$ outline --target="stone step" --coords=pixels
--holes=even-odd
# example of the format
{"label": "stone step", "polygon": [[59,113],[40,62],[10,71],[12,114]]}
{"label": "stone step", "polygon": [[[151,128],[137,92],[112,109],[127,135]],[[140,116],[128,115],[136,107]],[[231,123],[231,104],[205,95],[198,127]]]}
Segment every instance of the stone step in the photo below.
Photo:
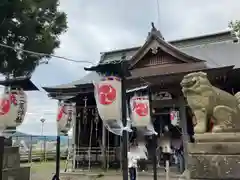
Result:
{"label": "stone step", "polygon": [[[177,165],[173,165],[169,167],[171,172],[178,172],[179,171]],[[162,166],[157,166],[157,170],[160,171],[165,171],[165,169],[164,165],[160,165]],[[147,170],[153,170],[153,165],[148,164],[146,167]]]}
{"label": "stone step", "polygon": [[30,167],[19,167],[17,168],[12,168],[4,169],[2,173],[2,180],[30,180]]}

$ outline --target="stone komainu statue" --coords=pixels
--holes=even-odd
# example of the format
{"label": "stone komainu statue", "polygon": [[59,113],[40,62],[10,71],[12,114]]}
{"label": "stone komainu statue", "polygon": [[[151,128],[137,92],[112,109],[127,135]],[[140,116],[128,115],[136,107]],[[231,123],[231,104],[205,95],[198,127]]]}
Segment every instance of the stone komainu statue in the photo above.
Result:
{"label": "stone komainu statue", "polygon": [[207,127],[210,119],[214,119],[214,126],[212,132],[240,132],[240,92],[234,96],[226,92],[211,85],[211,84],[207,77],[207,74],[203,72],[195,72],[189,74],[184,77],[181,83],[183,93],[186,99],[196,118],[197,122],[194,128],[194,133],[204,133],[207,131]]}

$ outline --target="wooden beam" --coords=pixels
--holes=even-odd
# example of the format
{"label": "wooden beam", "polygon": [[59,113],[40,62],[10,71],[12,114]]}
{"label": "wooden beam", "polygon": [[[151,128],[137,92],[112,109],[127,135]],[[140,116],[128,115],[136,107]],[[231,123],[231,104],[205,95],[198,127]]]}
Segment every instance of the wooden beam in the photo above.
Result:
{"label": "wooden beam", "polygon": [[[96,108],[96,105],[87,105],[87,108]],[[76,109],[83,109],[85,107],[83,106],[76,106]]]}
{"label": "wooden beam", "polygon": [[189,140],[187,129],[187,121],[186,112],[187,114],[186,108],[186,104],[184,98],[185,97],[181,97],[179,98],[180,108],[180,112],[179,110],[180,116],[180,126],[182,130],[182,137],[184,153],[184,163],[185,169],[187,169],[188,159],[187,142],[188,144]]}
{"label": "wooden beam", "polygon": [[[182,102],[179,101],[179,99],[173,99],[171,100],[153,100],[152,103],[152,107],[155,108],[166,108],[179,107],[183,105]],[[184,106],[187,106],[186,102],[185,104],[184,102]]]}
{"label": "wooden beam", "polygon": [[106,159],[107,161],[106,150],[106,130],[107,132],[105,125],[104,127],[104,123],[102,123],[102,146],[101,151],[103,152],[101,152],[103,159],[102,157],[102,161],[103,167],[101,167],[105,170],[106,170],[108,165],[107,166],[107,162]]}

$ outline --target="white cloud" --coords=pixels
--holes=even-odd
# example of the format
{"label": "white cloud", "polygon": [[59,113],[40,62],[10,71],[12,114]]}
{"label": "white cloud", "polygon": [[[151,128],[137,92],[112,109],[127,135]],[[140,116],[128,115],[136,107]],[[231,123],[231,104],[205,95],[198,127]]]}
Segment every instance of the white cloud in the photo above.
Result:
{"label": "white cloud", "polygon": [[[160,19],[159,23],[156,22],[157,16],[156,0],[149,1],[143,0],[123,0],[119,1],[115,0],[90,1],[78,0],[60,0],[60,9],[66,12],[68,16],[68,30],[61,38],[61,45],[55,54],[78,60],[88,60],[96,63],[100,57],[100,52],[120,48],[125,48],[137,45],[141,45],[144,41],[150,28],[150,22],[155,21],[164,36],[168,39],[176,39],[214,32],[220,31],[226,29],[229,21],[233,19],[240,19],[240,0],[204,0],[200,1],[184,0],[159,0],[160,6]],[[39,120],[42,115],[47,119],[44,134],[56,133],[56,125],[55,121],[56,115],[57,105],[56,101],[50,100],[44,92],[30,92],[28,97],[29,101],[28,110],[25,123],[19,129],[23,131],[36,134],[41,132],[41,124]],[[43,65],[37,68],[33,76],[33,81],[41,86],[49,86],[68,82],[78,79],[87,73],[83,71],[83,66],[88,66],[88,64],[78,64],[53,58],[48,65]]]}
{"label": "white cloud", "polygon": [[164,0],[160,0],[161,28],[166,36],[171,39],[175,39],[181,37],[187,37],[194,36],[202,34],[211,33],[219,31],[226,30],[230,20],[239,19],[240,17],[240,13],[238,9],[240,8],[240,1],[236,0],[226,1],[228,0],[214,0],[210,1],[204,0],[200,1],[182,0],[177,1],[171,0],[166,1]]}

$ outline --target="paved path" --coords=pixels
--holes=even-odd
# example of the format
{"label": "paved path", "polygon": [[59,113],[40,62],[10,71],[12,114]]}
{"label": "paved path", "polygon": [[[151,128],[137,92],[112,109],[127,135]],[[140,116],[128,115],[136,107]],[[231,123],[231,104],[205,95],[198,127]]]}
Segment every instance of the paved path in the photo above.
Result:
{"label": "paved path", "polygon": [[[95,178],[87,177],[61,177],[61,180],[95,180]],[[104,176],[104,177],[96,179],[97,180],[122,180],[122,176]],[[153,177],[149,176],[140,176],[142,177],[138,177],[137,180],[153,180]],[[158,180],[166,180],[166,178],[164,177],[158,177]],[[173,177],[168,180],[178,180],[178,178],[173,178]]]}
{"label": "paved path", "polygon": [[[111,174],[107,174],[104,176],[96,178],[97,176],[97,174],[89,174],[71,173],[65,173],[67,174],[62,174],[61,179],[62,180],[96,180],[94,179],[103,180],[122,180],[122,175],[120,174],[115,174],[117,175]],[[153,180],[153,175],[150,173],[146,173],[137,176],[137,180]],[[176,180],[180,177],[179,176],[175,174],[171,174],[171,178],[170,176],[169,180]],[[159,173],[158,174],[158,180],[165,180],[165,174]]]}

